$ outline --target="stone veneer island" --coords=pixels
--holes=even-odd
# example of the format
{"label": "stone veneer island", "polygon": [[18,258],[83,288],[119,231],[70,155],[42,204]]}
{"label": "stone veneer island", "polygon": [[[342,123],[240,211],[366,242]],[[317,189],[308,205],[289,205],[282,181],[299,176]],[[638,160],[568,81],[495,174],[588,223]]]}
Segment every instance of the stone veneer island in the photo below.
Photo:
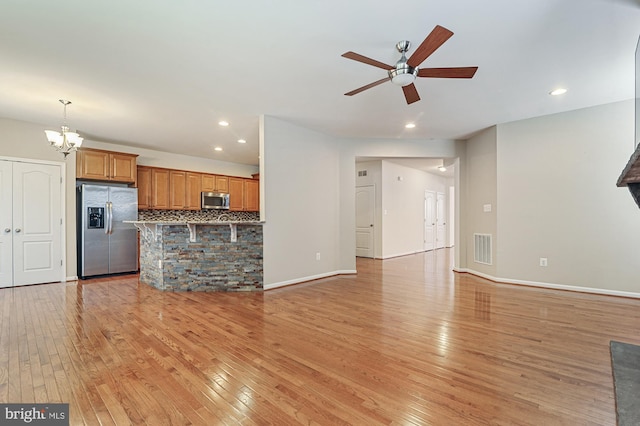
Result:
{"label": "stone veneer island", "polygon": [[140,281],[164,291],[263,291],[263,235],[261,222],[199,222],[139,220],[128,222],[134,224],[140,231]]}

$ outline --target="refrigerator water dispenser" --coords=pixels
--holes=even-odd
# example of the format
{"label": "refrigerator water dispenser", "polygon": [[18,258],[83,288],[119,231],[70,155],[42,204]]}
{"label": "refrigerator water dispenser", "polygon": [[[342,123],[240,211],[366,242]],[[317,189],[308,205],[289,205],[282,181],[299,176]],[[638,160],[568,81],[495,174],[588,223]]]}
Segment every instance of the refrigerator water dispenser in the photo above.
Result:
{"label": "refrigerator water dispenser", "polygon": [[88,207],[88,229],[104,229],[104,207]]}

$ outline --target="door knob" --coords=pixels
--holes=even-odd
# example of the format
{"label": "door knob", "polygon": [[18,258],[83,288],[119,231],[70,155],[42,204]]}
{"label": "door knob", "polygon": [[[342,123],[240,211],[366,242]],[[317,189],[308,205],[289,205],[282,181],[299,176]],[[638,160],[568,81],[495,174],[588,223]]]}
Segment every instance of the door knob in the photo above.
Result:
{"label": "door knob", "polygon": [[21,229],[20,228],[16,228],[15,231],[16,233],[20,233],[21,231]]}

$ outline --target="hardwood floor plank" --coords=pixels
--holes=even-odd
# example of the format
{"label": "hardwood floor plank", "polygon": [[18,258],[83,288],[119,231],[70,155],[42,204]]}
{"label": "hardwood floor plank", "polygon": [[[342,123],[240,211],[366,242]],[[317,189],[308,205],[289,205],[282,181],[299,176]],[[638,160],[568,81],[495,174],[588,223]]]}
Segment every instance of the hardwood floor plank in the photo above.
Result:
{"label": "hardwood floor plank", "polygon": [[260,293],[164,293],[139,282],[135,274],[82,281],[0,289],[0,402],[68,402],[71,425],[125,424],[172,425],[260,425],[264,424],[361,425],[485,424],[504,425],[603,425],[616,424],[609,347],[610,339],[640,344],[640,300],[494,283],[471,275],[451,273],[451,249],[385,260],[357,259],[358,274],[334,277]]}

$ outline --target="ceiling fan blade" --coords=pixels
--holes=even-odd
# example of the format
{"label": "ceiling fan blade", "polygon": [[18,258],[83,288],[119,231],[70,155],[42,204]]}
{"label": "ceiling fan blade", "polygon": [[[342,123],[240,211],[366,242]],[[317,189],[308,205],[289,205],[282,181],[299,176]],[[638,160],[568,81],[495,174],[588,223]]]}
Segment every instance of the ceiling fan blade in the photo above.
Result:
{"label": "ceiling fan blade", "polygon": [[381,62],[375,60],[356,53],[351,51],[349,51],[340,56],[370,65],[387,70],[393,69],[393,66],[385,64]]}
{"label": "ceiling fan blade", "polygon": [[450,67],[446,68],[420,68],[418,72],[418,77],[445,78],[472,78],[477,71],[478,67]]}
{"label": "ceiling fan blade", "polygon": [[366,90],[381,84],[385,82],[391,80],[389,79],[391,78],[387,77],[382,79],[364,86],[344,94],[347,96],[352,96]]}
{"label": "ceiling fan blade", "polygon": [[416,102],[420,100],[420,97],[415,86],[416,85],[412,83],[410,84],[402,87],[405,97],[407,104],[410,104]]}
{"label": "ceiling fan blade", "polygon": [[410,57],[407,62],[408,65],[414,68],[418,66],[454,34],[453,32],[441,26],[437,25]]}

